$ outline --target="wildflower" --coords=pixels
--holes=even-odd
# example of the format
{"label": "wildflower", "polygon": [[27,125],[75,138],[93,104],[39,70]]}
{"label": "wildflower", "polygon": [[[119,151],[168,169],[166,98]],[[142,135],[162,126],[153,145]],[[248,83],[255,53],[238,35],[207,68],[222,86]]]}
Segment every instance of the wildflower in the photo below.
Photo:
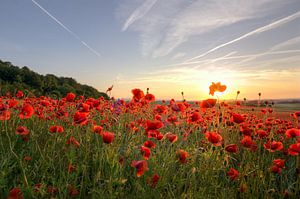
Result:
{"label": "wildflower", "polygon": [[280,168],[284,168],[285,160],[283,159],[274,159],[273,161],[274,165],[275,165]]}
{"label": "wildflower", "polygon": [[76,168],[73,164],[69,163],[68,168],[68,172],[71,173],[76,170]]}
{"label": "wildflower", "polygon": [[83,125],[87,123],[88,121],[88,113],[82,112],[76,111],[78,112],[75,112],[73,119],[74,123],[77,124]]}
{"label": "wildflower", "polygon": [[144,99],[144,95],[145,96],[143,91],[139,89],[135,88],[137,89],[132,89],[132,91],[131,91],[133,95],[132,101],[133,100],[135,102],[139,102],[143,97]]}
{"label": "wildflower", "polygon": [[176,142],[178,138],[177,135],[173,134],[170,132],[168,133],[165,134],[165,135],[170,142],[172,143]]}
{"label": "wildflower", "polygon": [[295,156],[299,154],[300,152],[300,143],[294,143],[296,144],[291,144],[288,149],[288,154],[293,155],[291,156]]}
{"label": "wildflower", "polygon": [[207,100],[202,100],[200,104],[200,107],[203,108],[210,108],[214,107],[217,101],[216,99],[205,99]]}
{"label": "wildflower", "polygon": [[146,161],[145,160],[142,160],[138,161],[132,161],[131,166],[132,167],[136,168],[136,173],[137,171],[136,175],[137,177],[141,177],[144,173],[144,172],[148,170],[148,166]]}
{"label": "wildflower", "polygon": [[19,115],[20,119],[27,119],[31,117],[34,113],[34,108],[29,104],[24,104],[21,111]]}
{"label": "wildflower", "polygon": [[64,132],[64,128],[62,126],[58,126],[54,125],[56,126],[52,126],[49,128],[49,132],[54,133],[60,133]]}
{"label": "wildflower", "polygon": [[235,144],[229,144],[231,145],[227,145],[225,148],[226,151],[230,153],[237,153],[238,151],[238,146]]}
{"label": "wildflower", "polygon": [[220,146],[221,144],[222,139],[223,139],[221,135],[215,132],[206,132],[205,135],[206,139],[214,145],[216,146]]}
{"label": "wildflower", "polygon": [[243,123],[245,120],[243,116],[239,114],[236,113],[232,113],[231,117],[231,121],[234,122],[238,124]]}
{"label": "wildflower", "polygon": [[241,142],[241,145],[247,148],[251,148],[254,143],[254,142],[250,136],[243,136],[245,137],[241,140],[240,144]]}
{"label": "wildflower", "polygon": [[103,129],[103,127],[102,126],[94,125],[93,128],[93,132],[97,134],[101,134],[101,133]]}
{"label": "wildflower", "polygon": [[160,178],[161,177],[157,174],[155,174],[150,178],[148,180],[149,187],[150,186],[153,188],[155,188]]}
{"label": "wildflower", "polygon": [[16,133],[18,135],[25,136],[29,135],[29,130],[24,126],[19,126],[18,128],[17,126]]}
{"label": "wildflower", "polygon": [[264,148],[270,151],[271,152],[279,151],[283,149],[283,145],[282,142],[272,141],[271,144],[268,140],[268,142],[264,144]]}
{"label": "wildflower", "polygon": [[72,197],[76,197],[79,193],[79,192],[75,187],[70,185],[69,187],[68,185],[69,196]]}
{"label": "wildflower", "polygon": [[202,118],[198,112],[193,112],[190,116],[188,120],[189,123],[198,122],[202,120]]}
{"label": "wildflower", "polygon": [[144,142],[144,146],[150,148],[155,148],[156,144],[155,146],[155,142],[154,144],[151,140],[148,140]]}
{"label": "wildflower", "polygon": [[72,144],[77,147],[80,147],[80,143],[73,137],[71,137],[67,140],[66,144],[68,145]]}
{"label": "wildflower", "polygon": [[146,123],[146,132],[150,131],[151,130],[156,130],[162,128],[164,125],[161,121],[157,120],[153,121],[147,120]]}
{"label": "wildflower", "polygon": [[290,129],[288,129],[285,134],[287,138],[295,138],[300,136],[300,129],[292,128]]}
{"label": "wildflower", "polygon": [[66,100],[69,102],[73,102],[76,96],[74,93],[71,92],[66,95]]}
{"label": "wildflower", "polygon": [[146,102],[154,102],[155,100],[155,96],[152,94],[148,94],[150,93],[146,94],[144,98]]}
{"label": "wildflower", "polygon": [[230,168],[230,169],[227,173],[227,174],[232,181],[238,180],[237,179],[239,175],[239,172],[236,170],[232,168]]}
{"label": "wildflower", "polygon": [[23,194],[20,188],[18,187],[16,187],[14,188],[9,191],[9,195],[8,195],[7,199],[21,199],[25,198],[23,196]]}
{"label": "wildflower", "polygon": [[108,92],[111,92],[113,88],[113,85],[107,88],[109,89],[106,90],[106,94]]}
{"label": "wildflower", "polygon": [[11,116],[10,112],[5,110],[6,111],[0,111],[0,120],[5,121],[5,120],[9,120],[10,118],[10,114]]}
{"label": "wildflower", "polygon": [[115,134],[111,132],[102,132],[102,138],[104,143],[108,144],[112,143],[115,137]]}
{"label": "wildflower", "polygon": [[227,88],[226,85],[221,85],[221,83],[219,82],[215,83],[213,81],[209,88],[210,90],[209,94],[213,96],[214,96],[214,93],[217,92],[224,92],[226,89]]}
{"label": "wildflower", "polygon": [[177,157],[182,164],[186,163],[188,161],[186,160],[188,156],[188,152],[185,152],[187,151],[180,149],[182,150],[177,151]]}
{"label": "wildflower", "polygon": [[16,97],[20,99],[20,97],[21,99],[24,95],[22,91],[17,91],[16,96]]}
{"label": "wildflower", "polygon": [[142,154],[144,159],[147,160],[148,160],[151,154],[151,150],[148,148],[144,146],[141,146],[140,150]]}

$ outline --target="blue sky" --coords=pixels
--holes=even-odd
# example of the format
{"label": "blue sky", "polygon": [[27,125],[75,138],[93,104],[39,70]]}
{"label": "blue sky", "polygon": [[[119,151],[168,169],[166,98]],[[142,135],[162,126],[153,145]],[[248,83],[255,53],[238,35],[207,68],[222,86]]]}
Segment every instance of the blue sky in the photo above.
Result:
{"label": "blue sky", "polygon": [[116,97],[130,97],[131,88],[149,89],[159,98],[180,98],[180,92],[184,91],[187,99],[200,99],[208,96],[208,86],[213,81],[221,81],[229,86],[223,98],[233,98],[237,90],[241,90],[241,96],[249,98],[256,98],[259,91],[267,98],[277,98],[300,97],[300,0],[183,0],[48,0],[1,0],[0,22],[1,26],[0,37],[0,59],[10,61],[15,64],[21,66],[25,65],[42,74],[52,73],[61,76],[72,76],[79,82],[91,85],[102,91],[113,84],[114,88],[112,94]]}

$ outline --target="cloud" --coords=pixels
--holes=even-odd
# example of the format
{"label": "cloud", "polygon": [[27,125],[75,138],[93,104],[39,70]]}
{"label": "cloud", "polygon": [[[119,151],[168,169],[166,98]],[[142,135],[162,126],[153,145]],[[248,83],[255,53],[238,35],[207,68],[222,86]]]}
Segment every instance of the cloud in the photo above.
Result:
{"label": "cloud", "polygon": [[126,30],[130,26],[132,30],[136,31],[139,35],[142,56],[151,56],[155,58],[168,55],[181,45],[188,41],[195,36],[199,37],[200,36],[237,23],[243,21],[261,17],[268,15],[273,10],[283,4],[282,1],[276,0],[268,0],[252,1],[248,0],[244,1],[236,0],[209,0],[205,1],[197,0],[183,0],[153,1],[146,1],[132,13],[123,25],[122,30]]}
{"label": "cloud", "polygon": [[69,33],[75,38],[80,41],[81,44],[83,45],[90,51],[94,54],[98,56],[99,57],[101,57],[100,53],[96,51],[96,50],[91,47],[84,41],[75,33],[71,30],[59,20],[50,13],[47,10],[34,0],[31,1],[47,15],[52,19],[64,29]]}
{"label": "cloud", "polygon": [[147,0],[139,7],[133,12],[125,22],[123,26],[122,31],[128,30],[127,29],[128,27],[136,21],[141,18],[149,12],[149,11],[154,5],[157,1],[158,0]]}
{"label": "cloud", "polygon": [[275,51],[273,50],[278,50],[283,49],[290,48],[297,45],[299,49],[300,43],[300,36],[295,36],[297,37],[294,37],[278,44],[277,44],[270,49],[270,50]]}
{"label": "cloud", "polygon": [[298,12],[278,20],[269,24],[256,29],[241,36],[230,41],[217,46],[197,56],[190,59],[186,60],[186,62],[193,61],[193,60],[201,58],[219,49],[234,43],[251,36],[258,34],[274,29],[300,17],[300,11],[298,11]]}

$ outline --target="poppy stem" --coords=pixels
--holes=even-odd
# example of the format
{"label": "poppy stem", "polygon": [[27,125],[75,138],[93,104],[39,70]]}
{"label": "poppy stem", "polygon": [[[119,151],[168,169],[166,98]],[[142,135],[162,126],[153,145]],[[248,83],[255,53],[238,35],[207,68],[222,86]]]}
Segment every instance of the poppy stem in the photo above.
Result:
{"label": "poppy stem", "polygon": [[20,158],[18,156],[13,150],[11,140],[9,135],[8,134],[7,125],[5,125],[6,127],[6,135],[8,139],[9,145],[10,150],[13,155],[14,157],[15,155],[15,157],[19,163],[22,171],[24,180],[26,187],[30,186],[28,185],[28,181],[23,167],[22,162]]}

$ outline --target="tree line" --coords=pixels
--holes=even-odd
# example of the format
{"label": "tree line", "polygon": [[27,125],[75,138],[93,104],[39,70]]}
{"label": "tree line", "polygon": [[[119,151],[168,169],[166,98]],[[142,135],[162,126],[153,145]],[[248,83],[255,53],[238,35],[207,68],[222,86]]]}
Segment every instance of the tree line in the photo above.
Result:
{"label": "tree line", "polygon": [[83,85],[79,83],[74,79],[69,77],[58,77],[52,74],[41,75],[31,70],[27,66],[21,67],[15,66],[9,62],[0,60],[0,94],[3,95],[7,94],[8,92],[12,94],[17,92],[18,90],[22,90],[25,94],[35,96],[50,96],[54,98],[59,98],[64,97],[67,93],[72,92],[78,95],[84,95],[82,96],[97,98],[101,96],[108,98],[107,94],[99,91],[92,87],[87,85]]}

